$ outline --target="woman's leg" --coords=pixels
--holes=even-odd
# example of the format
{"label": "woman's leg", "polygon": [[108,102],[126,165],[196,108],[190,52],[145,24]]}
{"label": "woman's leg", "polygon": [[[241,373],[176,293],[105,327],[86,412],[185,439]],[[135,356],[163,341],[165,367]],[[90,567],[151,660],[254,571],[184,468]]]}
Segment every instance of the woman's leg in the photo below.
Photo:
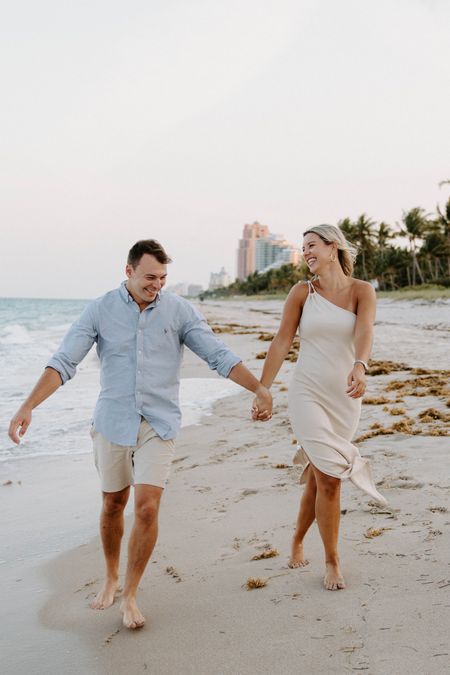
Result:
{"label": "woman's leg", "polygon": [[292,568],[301,567],[307,565],[309,561],[304,557],[303,546],[303,540],[309,528],[315,519],[316,485],[316,480],[310,464],[305,470],[306,478],[306,482],[300,502],[300,506],[297,521],[296,529],[292,541],[292,546],[291,557],[288,565]]}
{"label": "woman's leg", "polygon": [[345,588],[345,583],[341,571],[338,553],[338,541],[340,518],[340,489],[341,483],[340,479],[324,474],[314,467],[312,467],[315,477],[317,487],[315,509],[318,526],[325,550],[326,573],[324,579],[324,586],[329,590],[336,590]]}

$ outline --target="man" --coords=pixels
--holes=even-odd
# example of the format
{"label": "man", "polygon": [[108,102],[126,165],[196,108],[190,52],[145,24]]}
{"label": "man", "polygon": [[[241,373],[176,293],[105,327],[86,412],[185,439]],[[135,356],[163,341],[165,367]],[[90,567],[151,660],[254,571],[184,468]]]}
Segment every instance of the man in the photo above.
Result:
{"label": "man", "polygon": [[89,303],[80,317],[72,326],[31,393],[11,420],[8,436],[17,444],[31,423],[32,410],[75,375],[77,366],[96,342],[101,366],[101,389],[95,410],[91,430],[95,461],[100,478],[103,496],[100,529],[106,566],[105,583],[90,606],[94,609],[104,609],[112,605],[119,588],[118,575],[120,550],[124,527],[124,510],[132,484],[135,489],[135,516],[128,546],[128,562],[121,604],[124,625],[131,629],[142,627],[146,621],[136,603],[137,588],[157,540],[160,499],[168,477],[174,451],[174,439],[179,428],[181,415],[178,402],[179,374],[184,344],[188,346],[222,376],[228,377],[255,394],[253,419],[267,420],[271,417],[271,395],[228,348],[214,334],[198,311],[187,301],[173,294],[160,292],[167,278],[167,264],[172,261],[156,240],[141,240],[130,249],[126,269],[127,280],[118,288]]}

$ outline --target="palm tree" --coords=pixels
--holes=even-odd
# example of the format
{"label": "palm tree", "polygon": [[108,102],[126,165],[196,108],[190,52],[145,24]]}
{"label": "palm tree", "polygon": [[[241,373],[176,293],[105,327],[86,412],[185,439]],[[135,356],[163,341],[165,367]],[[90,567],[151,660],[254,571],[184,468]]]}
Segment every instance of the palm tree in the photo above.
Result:
{"label": "palm tree", "polygon": [[[446,203],[445,207],[443,212],[437,204],[437,212],[438,216],[437,221],[441,226],[443,230],[443,235],[446,240],[445,250],[445,254],[447,258],[447,262],[448,274],[450,277],[450,197]],[[438,185],[450,184],[450,181],[443,181]]]}
{"label": "palm tree", "polygon": [[413,287],[416,283],[416,271],[417,271],[421,280],[421,283],[424,283],[424,277],[417,259],[417,241],[423,238],[429,223],[428,218],[423,208],[419,207],[415,207],[407,211],[403,211],[402,221],[404,228],[401,232],[402,235],[407,237],[410,245],[410,249],[412,257],[412,275],[411,280]]}
{"label": "palm tree", "polygon": [[354,223],[352,222],[350,218],[346,217],[338,222],[337,226],[341,229],[347,239],[353,243],[356,236],[355,227]]}
{"label": "palm tree", "polygon": [[[376,242],[374,260],[374,267],[375,275],[380,278],[381,289],[384,290],[386,286],[386,282],[385,278],[387,271],[387,254],[390,248],[388,243],[398,235],[389,225],[384,222],[380,222],[375,233]],[[392,286],[392,267],[389,272]]]}
{"label": "palm tree", "polygon": [[441,274],[441,259],[447,256],[447,261],[450,254],[450,249],[449,242],[444,229],[441,225],[438,219],[430,222],[424,237],[424,241],[419,253],[419,257],[425,259],[428,265],[430,276],[433,281],[437,282]]}
{"label": "palm tree", "polygon": [[[375,237],[373,229],[375,222],[369,218],[366,214],[361,214],[354,224],[354,240],[360,250],[362,271],[362,275],[365,280],[368,280],[369,276],[368,272],[373,270],[373,261],[370,259],[375,250],[374,242]],[[367,262],[371,260],[370,270],[368,270]]]}
{"label": "palm tree", "polygon": [[378,224],[378,229],[375,234],[377,243],[381,254],[383,254],[389,241],[396,237],[398,233],[393,230],[389,225],[384,222]]}

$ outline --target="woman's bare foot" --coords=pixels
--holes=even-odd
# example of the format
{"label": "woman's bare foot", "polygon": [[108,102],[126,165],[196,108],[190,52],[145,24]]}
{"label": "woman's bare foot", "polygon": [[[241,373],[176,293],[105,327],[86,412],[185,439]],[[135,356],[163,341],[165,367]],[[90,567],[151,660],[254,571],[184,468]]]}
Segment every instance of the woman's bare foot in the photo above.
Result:
{"label": "woman's bare foot", "polygon": [[113,579],[107,580],[104,583],[102,589],[99,591],[94,600],[90,603],[90,607],[93,609],[103,610],[111,606],[114,602],[116,593],[120,591],[119,583],[118,579],[112,580]]}
{"label": "woman's bare foot", "polygon": [[338,590],[343,589],[346,587],[344,579],[341,570],[339,562],[334,563],[328,562],[326,564],[326,572],[323,583],[324,583],[324,587],[328,590]]}
{"label": "woman's bare foot", "polygon": [[121,601],[120,608],[123,614],[123,623],[126,628],[133,629],[141,628],[145,623],[145,617],[141,613],[137,606],[135,598],[125,598]]}
{"label": "woman's bare foot", "polygon": [[309,561],[305,558],[303,550],[303,543],[297,544],[294,539],[292,544],[291,557],[288,564],[288,567],[293,568],[303,567],[309,564]]}

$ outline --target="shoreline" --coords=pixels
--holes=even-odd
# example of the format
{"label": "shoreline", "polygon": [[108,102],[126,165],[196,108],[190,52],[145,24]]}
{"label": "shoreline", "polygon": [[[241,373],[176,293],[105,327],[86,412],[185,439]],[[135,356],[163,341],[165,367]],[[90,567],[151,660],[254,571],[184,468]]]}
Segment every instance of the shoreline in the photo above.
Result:
{"label": "shoreline", "polygon": [[[425,285],[427,286],[423,288],[419,287],[421,286],[400,288],[395,290],[385,291],[377,290],[376,295],[378,300],[383,299],[396,300],[394,301],[423,299],[432,302],[436,300],[445,300],[450,299],[450,287]],[[251,301],[278,300],[284,300],[287,296],[289,291],[286,292],[262,293],[251,295],[212,296],[205,297],[204,302],[236,301],[241,300],[245,302]],[[187,298],[193,301],[198,301],[198,297],[193,298]]]}
{"label": "shoreline", "polygon": [[[239,387],[229,380],[213,376],[211,377],[183,377],[180,381],[180,405],[182,412],[182,428],[189,426],[196,426],[202,423],[203,417],[211,415],[216,402],[236,394]],[[30,459],[63,456],[75,457],[92,453],[92,448],[89,439],[89,420],[86,420],[86,441],[82,449],[65,451],[38,451],[30,453],[21,453],[21,446],[17,447],[10,443],[12,449],[10,455],[3,454],[4,450],[0,451],[0,467],[5,463]],[[192,386],[196,380],[200,381],[197,387]],[[207,397],[200,400],[200,391],[204,398],[207,393]],[[40,419],[36,425],[38,427]]]}

